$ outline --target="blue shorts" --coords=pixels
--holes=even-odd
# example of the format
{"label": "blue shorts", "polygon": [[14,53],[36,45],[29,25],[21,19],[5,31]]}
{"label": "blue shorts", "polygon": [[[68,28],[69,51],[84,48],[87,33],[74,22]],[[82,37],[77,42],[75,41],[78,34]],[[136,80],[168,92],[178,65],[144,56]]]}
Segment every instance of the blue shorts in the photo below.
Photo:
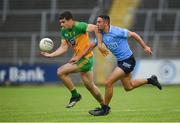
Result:
{"label": "blue shorts", "polygon": [[120,61],[117,62],[119,68],[120,67],[125,73],[126,74],[127,74],[133,71],[136,63],[135,59],[133,55],[130,56],[130,57],[124,60]]}

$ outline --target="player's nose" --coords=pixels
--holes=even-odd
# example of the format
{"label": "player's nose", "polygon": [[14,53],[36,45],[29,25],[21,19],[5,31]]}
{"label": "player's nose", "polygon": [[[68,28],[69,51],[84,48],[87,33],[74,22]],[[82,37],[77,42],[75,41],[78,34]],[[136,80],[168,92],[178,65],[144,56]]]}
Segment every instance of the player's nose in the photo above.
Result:
{"label": "player's nose", "polygon": [[59,25],[62,27],[64,27],[64,24],[62,23]]}

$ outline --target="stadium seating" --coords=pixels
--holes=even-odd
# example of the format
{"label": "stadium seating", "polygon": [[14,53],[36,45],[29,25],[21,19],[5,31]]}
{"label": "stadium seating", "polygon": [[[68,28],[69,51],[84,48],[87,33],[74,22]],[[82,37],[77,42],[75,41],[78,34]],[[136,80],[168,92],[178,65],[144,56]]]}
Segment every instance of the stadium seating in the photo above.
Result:
{"label": "stadium seating", "polygon": [[[180,9],[180,1],[178,0],[150,0],[152,1],[145,0],[141,0],[141,1],[138,8],[137,9],[134,13],[134,18],[133,25],[131,28],[132,31],[136,31],[137,32],[146,40],[149,45],[153,47],[153,51],[155,51],[154,59],[155,58],[175,58],[180,56],[179,48],[180,42],[180,38],[179,34],[180,30],[180,18],[178,17],[178,13]],[[140,58],[149,58],[145,55],[144,55],[143,51],[139,50],[140,47],[135,44],[131,43],[132,46],[135,50],[135,55],[139,57]]]}
{"label": "stadium seating", "polygon": [[[177,1],[175,0],[171,1],[173,0],[166,1],[168,0],[164,0],[164,4],[169,4],[165,6],[167,7],[161,8],[162,10],[158,10],[160,9],[159,6],[160,3],[158,2],[161,0],[151,0],[153,1],[142,0],[138,9],[139,10],[141,10],[141,12],[137,13],[135,16],[134,26],[132,28],[133,30],[144,31],[145,23],[147,15],[146,11],[149,10],[155,11],[153,12],[152,13],[152,22],[151,24],[150,22],[150,27],[153,28],[153,26],[152,24],[153,22],[155,27],[154,30],[155,31],[173,31],[174,29],[176,17],[176,13],[170,11],[173,9],[176,9],[178,8],[177,6],[179,5],[180,8],[180,2],[173,8],[173,6],[177,3],[178,3],[178,0]],[[162,11],[166,10],[168,12],[163,12]],[[160,13],[157,13],[160,11],[162,12]],[[162,17],[160,18],[160,20],[158,16]]]}
{"label": "stadium seating", "polygon": [[[5,0],[0,0],[0,55],[1,59],[0,62],[5,63],[15,61],[16,59],[21,60],[26,63],[29,62],[29,58],[32,52],[33,47],[32,41],[35,40],[35,62],[48,62],[39,55],[38,45],[38,41],[44,36],[49,37],[56,41],[55,44],[59,44],[60,35],[59,32],[59,24],[58,19],[61,12],[65,10],[71,10],[76,20],[88,22],[94,8],[98,6],[98,0],[92,0],[88,1],[84,0],[76,0],[76,2],[73,0],[8,0],[7,6],[7,10],[8,11],[4,12],[3,7]],[[151,46],[152,46],[155,53],[154,58],[174,58],[180,56],[179,45],[180,47],[180,25],[177,21],[177,13],[180,9],[180,0],[140,0],[138,9],[133,11],[134,16],[132,26],[130,30],[138,32],[147,42]],[[131,47],[135,50],[135,55],[139,58],[147,58],[137,44],[133,42],[130,42]],[[55,5],[56,8],[52,8],[52,1],[58,1]],[[60,58],[58,59],[51,60],[51,62],[56,62],[61,60]],[[70,52],[66,58],[72,57]],[[116,11],[117,14],[121,12]],[[44,29],[43,24],[46,25]],[[8,60],[14,58],[15,60]],[[147,20],[149,15],[149,21]],[[14,50],[11,49],[14,48]]]}
{"label": "stadium seating", "polygon": [[[83,21],[88,22],[90,16],[93,9],[97,4],[98,1],[94,0],[89,1],[79,0],[73,1],[75,0],[54,0],[56,4],[55,5],[56,8],[52,8],[52,0],[26,0],[28,1],[20,0],[8,0],[8,3],[6,3],[7,10],[5,13],[5,17],[3,21],[3,6],[5,1],[1,0],[0,3],[0,46],[4,46],[0,50],[1,63],[13,62],[10,59],[14,58],[15,63],[17,59],[28,64],[30,56],[32,52],[32,40],[35,40],[35,52],[36,62],[40,63],[41,62],[47,62],[48,60],[44,58],[39,55],[38,44],[41,37],[42,39],[42,30],[46,31],[43,37],[51,37],[55,41],[56,47],[59,45],[60,36],[59,31],[60,30],[59,23],[59,15],[62,11],[66,10],[70,10],[73,14],[75,19],[79,21]],[[68,58],[72,56],[72,54],[70,50],[66,59],[70,59]],[[56,61],[60,61],[64,62],[64,57],[63,60],[57,58]],[[4,53],[6,47],[7,52]],[[12,50],[13,47],[17,47],[16,48]],[[56,9],[54,10],[51,9]]]}

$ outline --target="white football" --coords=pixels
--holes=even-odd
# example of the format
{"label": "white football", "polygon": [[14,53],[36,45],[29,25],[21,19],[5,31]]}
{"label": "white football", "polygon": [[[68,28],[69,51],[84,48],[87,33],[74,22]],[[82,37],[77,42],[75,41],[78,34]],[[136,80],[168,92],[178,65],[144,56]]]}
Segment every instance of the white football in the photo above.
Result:
{"label": "white football", "polygon": [[39,43],[39,47],[41,51],[43,51],[48,52],[52,50],[54,46],[54,42],[49,38],[45,38],[41,39],[41,41]]}

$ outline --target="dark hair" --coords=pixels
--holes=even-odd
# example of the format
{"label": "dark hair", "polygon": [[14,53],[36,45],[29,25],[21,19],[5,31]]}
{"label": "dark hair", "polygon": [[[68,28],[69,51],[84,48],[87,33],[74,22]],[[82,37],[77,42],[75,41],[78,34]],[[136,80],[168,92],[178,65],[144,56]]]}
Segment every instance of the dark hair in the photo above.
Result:
{"label": "dark hair", "polygon": [[103,20],[108,22],[109,25],[110,23],[110,17],[107,15],[99,15],[98,17],[102,18]]}
{"label": "dark hair", "polygon": [[60,16],[59,20],[60,19],[64,19],[68,20],[73,19],[73,17],[70,11],[64,11]]}

